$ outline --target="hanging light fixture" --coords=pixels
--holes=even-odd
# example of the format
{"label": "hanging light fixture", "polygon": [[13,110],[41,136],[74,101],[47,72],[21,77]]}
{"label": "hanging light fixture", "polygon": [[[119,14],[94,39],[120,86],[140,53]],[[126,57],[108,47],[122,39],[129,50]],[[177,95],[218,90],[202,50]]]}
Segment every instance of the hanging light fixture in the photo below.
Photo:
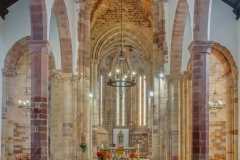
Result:
{"label": "hanging light fixture", "polygon": [[136,77],[136,73],[133,71],[131,71],[127,62],[127,60],[124,54],[123,47],[123,42],[122,23],[123,19],[122,14],[122,0],[121,1],[121,49],[117,56],[114,64],[110,72],[109,73],[109,81],[106,83],[110,86],[115,87],[115,89],[120,95],[120,96],[126,92],[129,88],[136,85],[135,79]]}
{"label": "hanging light fixture", "polygon": [[218,97],[218,95],[216,89],[216,77],[215,79],[215,89],[212,96],[212,100],[210,101],[209,102],[209,107],[210,113],[214,114],[216,116],[221,109],[223,109],[223,101],[221,101]]}
{"label": "hanging light fixture", "polygon": [[[19,108],[22,109],[22,110],[25,114],[26,117],[27,115],[31,110],[30,101],[28,100],[20,100],[18,101],[19,103]],[[26,55],[26,62],[27,60],[26,67],[26,85],[25,96],[26,98],[28,94],[27,85],[27,80],[28,66],[28,53],[26,53],[27,57]]]}

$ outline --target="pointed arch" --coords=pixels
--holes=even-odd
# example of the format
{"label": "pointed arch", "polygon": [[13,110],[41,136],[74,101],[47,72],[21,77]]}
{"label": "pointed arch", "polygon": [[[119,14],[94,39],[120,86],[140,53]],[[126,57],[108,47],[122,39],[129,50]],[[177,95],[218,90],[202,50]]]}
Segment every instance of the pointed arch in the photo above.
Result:
{"label": "pointed arch", "polygon": [[182,50],[184,31],[185,26],[188,10],[188,5],[186,1],[184,0],[179,0],[177,5],[177,9],[176,9],[173,27],[172,34],[171,48],[170,69],[170,73],[181,73],[182,71]]}
{"label": "pointed arch", "polygon": [[[28,36],[26,37],[25,37],[16,42],[10,49],[6,55],[4,62],[4,69],[14,71],[16,70],[17,63],[20,57],[23,56],[24,53],[28,52],[30,54],[29,48],[27,43],[31,38],[32,37]],[[55,66],[55,60],[53,55],[52,52],[49,56],[49,70],[57,68]]]}
{"label": "pointed arch", "polygon": [[[212,54],[220,61],[223,66],[224,71],[225,75],[227,75],[231,73],[236,73],[238,69],[237,68],[236,64],[230,52],[227,48],[216,42],[214,42],[212,47],[211,50],[211,54]],[[191,72],[192,68],[191,66],[192,62],[192,58],[189,59],[188,67],[187,67],[189,72]]]}
{"label": "pointed arch", "polygon": [[68,18],[66,6],[64,0],[55,0],[53,5],[53,9],[55,13],[58,27],[60,44],[61,52],[62,73],[72,73],[72,44],[70,31],[69,22],[69,18]]}
{"label": "pointed arch", "polygon": [[47,16],[46,5],[46,1],[44,0],[29,0],[30,13],[31,27],[31,36],[32,40],[47,40]]}

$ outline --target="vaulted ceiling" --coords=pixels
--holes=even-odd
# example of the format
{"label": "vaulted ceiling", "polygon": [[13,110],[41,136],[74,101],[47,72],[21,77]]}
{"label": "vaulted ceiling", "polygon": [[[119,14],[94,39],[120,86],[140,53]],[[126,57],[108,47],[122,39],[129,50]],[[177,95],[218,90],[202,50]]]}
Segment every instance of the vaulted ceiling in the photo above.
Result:
{"label": "vaulted ceiling", "polygon": [[[106,56],[106,50],[108,54],[114,53],[118,50],[122,43],[124,47],[131,48],[137,52],[142,53],[149,54],[152,52],[144,49],[152,46],[144,47],[143,44],[151,44],[152,37],[148,35],[152,35],[152,17],[150,7],[152,0],[116,0],[102,0],[94,5],[95,11],[93,8],[91,23],[91,43],[92,53],[97,54],[95,58],[100,59]],[[120,38],[123,33],[123,40]],[[93,49],[97,47],[99,49]]]}
{"label": "vaulted ceiling", "polygon": [[[113,1],[115,0],[89,0],[91,3],[92,1],[93,9],[91,16],[91,21],[94,22],[102,13],[103,12],[110,6],[108,5],[112,5],[111,3],[115,2]],[[130,5],[130,3],[133,4],[143,11],[145,14],[146,12],[147,17],[152,18],[151,5],[153,2],[153,0],[132,0],[128,1],[126,0],[121,1],[126,4],[126,3]]]}

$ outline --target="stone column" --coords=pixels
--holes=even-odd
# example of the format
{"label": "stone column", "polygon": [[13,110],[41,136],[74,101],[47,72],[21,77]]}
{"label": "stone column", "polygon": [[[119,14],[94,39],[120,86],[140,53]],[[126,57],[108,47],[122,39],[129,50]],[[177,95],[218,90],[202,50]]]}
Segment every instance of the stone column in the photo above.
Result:
{"label": "stone column", "polygon": [[186,115],[187,115],[187,97],[187,75],[185,74],[182,78],[180,82],[180,102],[181,106],[180,111],[180,132],[181,130],[180,137],[181,144],[180,151],[181,149],[180,159],[187,159],[186,150],[187,145],[186,142],[187,138],[188,140],[187,133],[188,128],[187,124],[188,118]]}
{"label": "stone column", "polygon": [[159,128],[159,94],[160,96],[159,91],[159,79],[156,75],[154,78],[154,91],[153,108],[153,115],[152,113],[153,121],[152,138],[152,157],[154,160],[156,159],[160,159],[160,152],[159,154],[160,149],[160,145]]}
{"label": "stone column", "polygon": [[92,147],[90,156],[97,153],[97,136],[98,116],[98,99],[97,95],[99,95],[98,92],[98,74],[97,70],[98,66],[98,61],[94,60],[91,60],[91,92],[93,96],[90,100],[91,102],[91,120],[92,136],[91,135],[92,143]]}
{"label": "stone column", "polygon": [[51,85],[51,98],[50,125],[50,159],[61,159],[62,155],[62,122],[62,97],[62,82],[60,79],[60,71],[58,70],[53,70],[51,73],[50,81]]}
{"label": "stone column", "polygon": [[14,132],[14,126],[13,122],[14,116],[14,81],[17,74],[15,71],[13,71],[4,69],[2,70],[3,74],[3,90],[2,111],[2,157],[1,159],[5,160],[14,158],[13,157],[14,151],[14,144],[13,140]]}
{"label": "stone column", "polygon": [[152,152],[152,126],[153,122],[152,118],[153,112],[153,98],[151,94],[150,96],[150,92],[153,92],[153,83],[152,78],[153,80],[152,76],[153,78],[152,69],[152,65],[151,61],[147,61],[147,67],[148,71],[147,69],[146,80],[146,89],[147,95],[145,96],[149,97],[147,99],[147,105],[148,103],[147,107],[146,112],[147,110],[147,126],[148,142],[148,157],[151,158]]}
{"label": "stone column", "polygon": [[159,78],[159,135],[160,139],[159,143],[160,149],[160,160],[165,160],[166,152],[166,136],[166,123],[167,113],[165,91],[165,79],[161,78]]}
{"label": "stone column", "polygon": [[[78,28],[79,32],[78,39],[79,37],[79,43],[78,64],[78,71],[79,73],[83,73],[81,80],[79,82],[79,114],[78,121],[80,122],[78,130],[78,138],[80,141],[79,143],[85,142],[88,148],[92,145],[91,143],[91,139],[90,118],[91,120],[90,109],[89,95],[90,91],[90,20],[91,6],[88,5],[87,2],[81,2],[80,5],[79,20],[79,24]],[[88,149],[84,154],[79,148],[78,153],[78,159],[82,160],[86,160],[91,158],[91,151]],[[84,136],[82,136],[82,132],[83,133],[87,134]]]}
{"label": "stone column", "polygon": [[63,155],[62,159],[63,158],[67,160],[69,160],[73,157],[71,157],[72,145],[71,147],[72,135],[73,126],[72,117],[72,88],[71,84],[72,78],[73,75],[70,73],[63,73],[62,72],[61,77],[63,81],[63,125],[62,131],[63,137],[62,141]]}
{"label": "stone column", "polygon": [[209,54],[211,50],[212,42],[206,41],[194,41],[190,44],[189,48],[192,58],[192,114],[192,155],[191,159],[194,160],[198,159],[199,160],[209,160],[209,104],[208,106],[209,100]]}
{"label": "stone column", "polygon": [[46,41],[28,41],[28,45],[30,49],[31,57],[31,113],[31,159],[38,160],[44,160],[48,159],[48,76],[49,56],[51,49],[49,43]]}
{"label": "stone column", "polygon": [[163,9],[163,2],[161,1],[157,1],[152,4],[153,22],[153,64],[152,68],[153,84],[154,95],[153,104],[153,116],[152,137],[152,158],[155,159],[160,159],[160,130],[159,125],[160,119],[159,115],[160,105],[160,94],[159,89],[160,85],[159,81],[159,77],[157,77],[158,72],[162,69],[164,62],[164,57],[165,51],[164,53],[165,47],[164,48],[165,34],[165,22],[163,12],[159,11]]}
{"label": "stone column", "polygon": [[169,99],[169,111],[170,129],[170,159],[174,159],[178,160],[181,158],[180,151],[180,129],[179,131],[180,127],[181,118],[180,116],[181,112],[180,108],[181,110],[180,97],[181,99],[180,92],[180,81],[182,77],[182,74],[171,74],[170,77],[169,87],[169,91],[171,96]]}
{"label": "stone column", "polygon": [[234,107],[233,104],[234,100],[233,102],[233,80],[231,75],[228,75],[226,78],[226,158],[229,159],[233,159],[233,145],[232,141],[233,135],[233,126],[232,121],[233,123],[233,117],[232,115]]}
{"label": "stone column", "polygon": [[72,110],[71,114],[73,126],[72,133],[72,138],[71,136],[72,142],[71,140],[72,149],[71,154],[72,152],[72,159],[76,159],[77,157],[77,150],[79,147],[79,143],[77,135],[78,121],[78,90],[78,84],[81,78],[81,74],[77,75],[73,75],[72,80],[72,103],[71,101],[72,106]]}
{"label": "stone column", "polygon": [[191,149],[192,143],[191,145],[192,135],[192,76],[189,72],[188,74],[187,81],[187,107],[186,111],[187,115],[186,114],[187,120],[186,126],[187,128],[187,133],[186,137],[189,137],[186,139],[187,147],[186,151],[187,153],[187,159],[191,160]]}
{"label": "stone column", "polygon": [[233,126],[233,136],[232,140],[233,146],[234,155],[233,159],[236,160],[238,160],[238,136],[239,132],[238,129],[239,117],[240,115],[238,115],[238,111],[239,109],[238,105],[239,107],[238,98],[238,71],[236,70],[234,70],[232,74],[233,74],[233,103],[234,109],[233,118],[234,116],[233,121],[234,125]]}

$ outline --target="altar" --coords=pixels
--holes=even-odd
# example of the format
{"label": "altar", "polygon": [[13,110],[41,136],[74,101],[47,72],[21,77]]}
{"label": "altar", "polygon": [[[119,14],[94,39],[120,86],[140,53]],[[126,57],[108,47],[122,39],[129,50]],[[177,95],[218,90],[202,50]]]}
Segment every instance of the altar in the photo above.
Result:
{"label": "altar", "polygon": [[107,148],[103,148],[100,150],[103,156],[103,160],[107,160],[107,155],[111,155],[111,157],[116,156],[124,156],[129,157],[130,154],[135,154],[136,156],[137,157],[138,157],[139,151],[137,148],[132,147],[122,148],[114,147],[111,147]]}

